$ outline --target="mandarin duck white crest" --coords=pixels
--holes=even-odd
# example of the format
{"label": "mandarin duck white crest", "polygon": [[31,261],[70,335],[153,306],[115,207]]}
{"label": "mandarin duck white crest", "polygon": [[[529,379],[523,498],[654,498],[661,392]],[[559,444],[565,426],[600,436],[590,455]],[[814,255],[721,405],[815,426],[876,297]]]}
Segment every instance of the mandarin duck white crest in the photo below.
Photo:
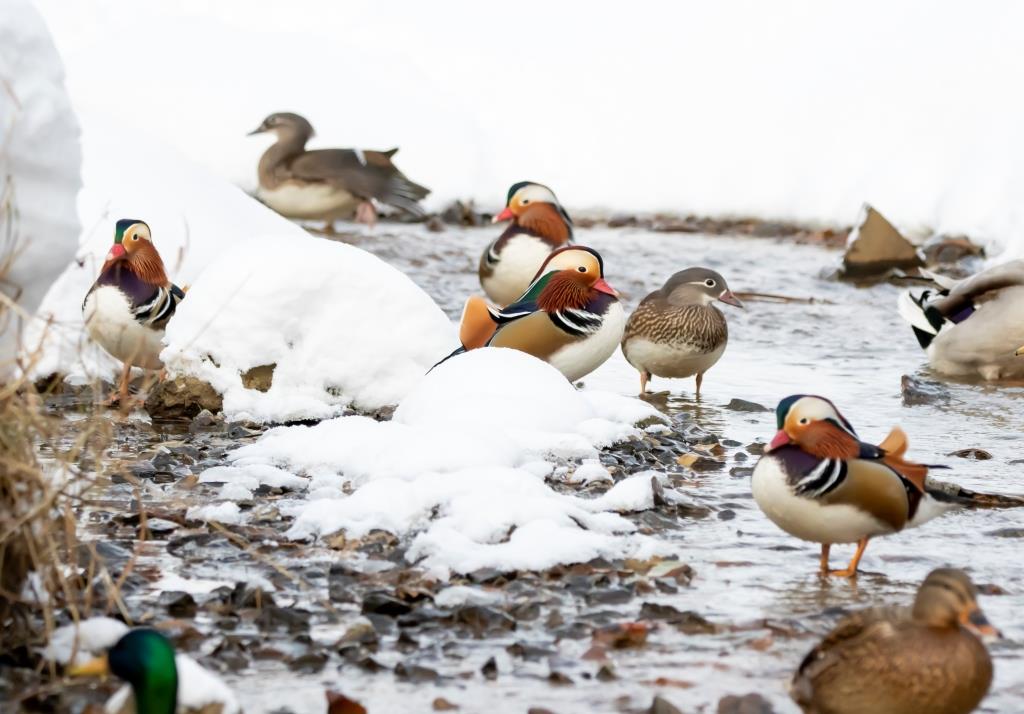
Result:
{"label": "mandarin duck white crest", "polygon": [[898,299],[898,311],[910,324],[933,369],[947,376],[980,376],[987,381],[1024,377],[1024,360],[1018,359],[1015,353],[1024,343],[1024,260],[1016,260],[989,268],[966,279],[958,281],[922,270],[935,284],[936,288],[916,294],[906,290]]}
{"label": "mandarin duck white crest", "polygon": [[621,346],[625,358],[640,374],[640,392],[644,393],[652,375],[669,378],[696,377],[696,394],[699,398],[704,373],[718,361],[724,352],[728,339],[728,329],[725,315],[712,303],[716,301],[743,308],[720,274],[707,268],[693,267],[676,273],[659,289],[646,296],[628,320]]}
{"label": "mandarin duck white crest", "polygon": [[991,658],[981,638],[999,637],[998,631],[990,624],[976,602],[977,590],[969,577],[961,570],[943,568],[932,571],[920,586],[912,608],[874,608],[847,616],[805,657],[793,679],[790,692],[803,711],[809,714],[921,714],[967,714],[975,709],[989,690],[993,673]]}
{"label": "mandarin duck white crest", "polygon": [[594,249],[578,246],[569,246],[550,253],[526,291],[506,308],[493,308],[481,297],[475,296],[467,300],[460,327],[461,346],[454,354],[483,346],[504,347],[521,350],[551,364],[571,381],[577,380],[603,364],[614,351],[623,333],[625,317],[617,292],[604,280],[603,260]]}
{"label": "mandarin duck white crest", "polygon": [[[759,507],[780,529],[803,540],[821,543],[820,573],[854,578],[869,539],[919,525],[953,507],[951,496],[926,485],[928,466],[904,460],[908,442],[903,430],[895,427],[879,446],[863,443],[832,402],[820,396],[794,395],[780,401],[776,411],[778,431],[755,467],[752,478],[752,493]],[[855,554],[845,570],[829,570],[829,551],[832,543],[858,543]]]}
{"label": "mandarin duck white crest", "polygon": [[509,305],[524,294],[549,254],[554,250],[571,244],[573,236],[571,219],[552,191],[544,185],[529,181],[513,184],[508,191],[506,207],[494,217],[493,222],[512,221],[507,229],[485,249],[480,261],[478,273],[482,288],[489,298],[499,306]]}
{"label": "mandarin duck white crest", "polygon": [[185,294],[182,289],[170,282],[166,274],[163,262],[153,243],[150,228],[145,222],[134,219],[121,219],[116,222],[114,242],[107,255],[98,277],[84,299],[82,310],[87,333],[105,350],[124,364],[117,394],[122,401],[127,400],[130,371],[132,366],[155,371],[163,367],[159,357],[165,328]]}
{"label": "mandarin duck white crest", "polygon": [[333,221],[353,217],[373,227],[377,216],[373,201],[391,205],[419,218],[426,214],[418,203],[430,193],[428,189],[409,180],[391,161],[398,148],[380,151],[353,149],[330,149],[306,150],[305,146],[314,133],[312,125],[303,117],[294,113],[282,112],[269,115],[249,136],[272,131],[278,139],[261,157],[258,167],[259,188],[257,195],[263,202],[282,215],[290,218],[325,220],[327,233],[333,231]]}
{"label": "mandarin duck white crest", "polygon": [[111,673],[128,683],[111,697],[103,710],[123,714],[238,714],[240,708],[234,693],[217,677],[186,655],[176,654],[170,641],[156,630],[140,628],[130,631],[119,639],[104,655],[86,663],[71,667],[68,673],[73,676],[105,676]]}

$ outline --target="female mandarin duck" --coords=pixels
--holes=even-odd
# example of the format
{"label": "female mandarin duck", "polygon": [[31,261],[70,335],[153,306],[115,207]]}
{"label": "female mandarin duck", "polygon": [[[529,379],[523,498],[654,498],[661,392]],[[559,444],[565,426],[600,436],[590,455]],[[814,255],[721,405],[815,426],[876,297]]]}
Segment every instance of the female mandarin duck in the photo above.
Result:
{"label": "female mandarin duck", "polygon": [[[893,533],[919,525],[949,509],[951,497],[926,485],[927,466],[906,461],[903,456],[908,446],[906,436],[899,428],[894,428],[879,447],[861,442],[850,424],[829,400],[818,396],[794,395],[780,401],[776,413],[779,430],[756,465],[752,478],[752,491],[759,508],[778,526],[795,537],[821,544],[821,573],[853,578],[870,538]],[[857,542],[857,550],[846,569],[829,571],[830,544]]]}
{"label": "female mandarin duck", "polygon": [[977,591],[969,577],[961,570],[944,568],[932,571],[920,586],[912,608],[875,608],[847,617],[806,656],[793,679],[790,693],[806,714],[966,714],[976,708],[990,688],[993,672],[991,657],[979,637],[998,637],[998,631],[990,625],[976,603]]}
{"label": "female mandarin duck", "polygon": [[646,296],[628,320],[621,346],[625,359],[640,372],[641,393],[645,392],[652,375],[670,378],[696,376],[696,394],[699,398],[703,376],[723,355],[728,339],[728,330],[725,317],[713,304],[715,300],[738,307],[743,307],[720,274],[707,268],[695,267],[675,273],[661,288]]}
{"label": "female mandarin duck", "polygon": [[474,296],[467,301],[460,328],[461,347],[457,352],[484,346],[505,347],[521,350],[550,363],[571,381],[577,380],[603,364],[614,351],[622,336],[626,318],[617,293],[604,279],[603,260],[592,248],[569,246],[549,254],[524,294],[509,306],[499,309],[488,306],[483,298]]}
{"label": "female mandarin duck", "polygon": [[1024,360],[1016,359],[1015,352],[1024,342],[1024,260],[1016,260],[989,268],[966,279],[958,281],[921,271],[934,281],[939,290],[926,290],[916,296],[909,291],[901,294],[898,303],[899,312],[912,326],[919,343],[926,351],[931,365],[937,372],[950,376],[979,376],[988,381],[1024,377]]}
{"label": "female mandarin duck", "polygon": [[129,684],[107,700],[104,711],[113,714],[235,714],[241,711],[234,694],[226,684],[186,655],[176,654],[173,647],[166,637],[153,629],[133,629],[120,638],[105,655],[80,665],[71,667],[68,672],[72,676],[105,676],[111,672]]}
{"label": "female mandarin duck", "polygon": [[572,243],[572,221],[551,190],[545,186],[532,182],[520,182],[513,185],[508,191],[506,208],[494,217],[494,222],[512,221],[508,228],[488,246],[481,258],[478,272],[481,284],[488,297],[499,306],[508,305],[523,295],[533,280],[538,270],[551,252]]}
{"label": "female mandarin duck", "polygon": [[145,222],[134,219],[122,219],[116,222],[114,243],[107,255],[99,276],[86,296],[82,308],[88,334],[110,354],[124,364],[117,395],[123,404],[127,400],[130,371],[133,366],[153,370],[161,369],[163,365],[159,358],[165,327],[186,293],[167,278],[163,262],[152,241],[150,228]]}
{"label": "female mandarin duck", "polygon": [[409,180],[391,161],[398,148],[385,151],[350,149],[330,149],[306,150],[306,144],[314,133],[312,125],[303,117],[293,113],[283,112],[269,115],[251,135],[267,132],[274,132],[278,139],[262,156],[258,166],[259,198],[278,213],[291,218],[325,220],[327,232],[333,231],[333,221],[354,216],[372,227],[377,220],[373,200],[399,208],[415,216],[425,215],[419,202],[430,193],[428,189]]}

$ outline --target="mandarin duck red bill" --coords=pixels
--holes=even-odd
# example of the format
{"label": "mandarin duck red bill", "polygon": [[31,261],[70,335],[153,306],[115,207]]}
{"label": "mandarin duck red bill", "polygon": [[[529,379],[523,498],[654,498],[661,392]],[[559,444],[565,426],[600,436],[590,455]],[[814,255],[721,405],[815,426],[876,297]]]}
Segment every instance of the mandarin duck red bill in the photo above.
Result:
{"label": "mandarin duck red bill", "polygon": [[500,236],[488,245],[480,259],[478,273],[481,285],[487,296],[498,306],[509,305],[525,293],[542,265],[552,251],[571,244],[573,236],[571,219],[552,191],[542,184],[526,181],[514,184],[509,189],[505,208],[493,218],[495,223],[509,221],[509,225]]}
{"label": "mandarin duck red bill", "polygon": [[743,307],[720,274],[707,268],[693,267],[676,273],[659,289],[646,296],[628,320],[621,346],[624,357],[640,373],[640,390],[643,394],[651,377],[680,378],[696,376],[696,396],[699,396],[704,374],[722,357],[728,341],[728,326],[724,315],[713,303],[719,302],[737,307]]}
{"label": "mandarin duck red bill", "polygon": [[186,293],[167,278],[163,261],[153,243],[150,227],[142,220],[122,219],[116,222],[114,242],[107,255],[98,277],[85,297],[82,308],[85,325],[89,336],[111,355],[124,364],[118,391],[122,399],[126,397],[131,367],[156,370],[163,366],[159,358],[165,328]]}
{"label": "mandarin duck red bill", "polygon": [[[762,511],[781,529],[800,539],[821,544],[820,570],[824,574],[853,577],[870,538],[895,533],[921,524],[953,507],[952,498],[925,483],[929,467],[906,460],[907,436],[897,427],[877,446],[860,441],[850,423],[827,398],[810,395],[794,395],[780,401],[776,411],[778,431],[755,466],[752,478],[753,497]],[[829,549],[831,544],[858,543],[847,569],[829,570]]]}
{"label": "mandarin duck red bill", "polygon": [[942,568],[932,571],[919,587],[912,607],[873,608],[847,616],[805,657],[791,683],[790,694],[805,713],[860,714],[867,712],[874,714],[967,714],[978,706],[991,686],[993,671],[991,657],[982,640],[999,636],[977,604],[977,590],[970,578],[961,570]]}
{"label": "mandarin duck red bill", "polygon": [[521,350],[547,362],[563,373],[569,380],[574,381],[593,371],[610,357],[621,339],[625,323],[625,315],[617,293],[605,279],[603,261],[597,251],[583,246],[571,246],[552,252],[544,262],[526,291],[511,304],[503,308],[490,307],[482,297],[474,296],[467,301],[460,325],[461,346],[454,354],[484,346],[503,347]]}

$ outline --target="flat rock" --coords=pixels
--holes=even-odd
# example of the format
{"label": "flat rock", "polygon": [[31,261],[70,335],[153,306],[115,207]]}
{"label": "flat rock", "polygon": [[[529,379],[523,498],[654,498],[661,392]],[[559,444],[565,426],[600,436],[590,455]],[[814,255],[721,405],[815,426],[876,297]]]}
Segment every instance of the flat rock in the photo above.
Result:
{"label": "flat rock", "polygon": [[947,388],[938,382],[916,378],[904,374],[901,378],[901,393],[902,403],[906,406],[914,406],[928,404],[944,404],[949,402],[951,397]]}
{"label": "flat rock", "polygon": [[770,409],[760,404],[742,399],[738,398],[733,398],[726,406],[725,408],[733,411],[748,412],[768,412]]}
{"label": "flat rock", "polygon": [[915,246],[908,241],[883,215],[869,205],[865,203],[857,225],[849,237],[843,260],[843,276],[854,278],[879,276],[894,268],[909,268],[920,267],[923,263]]}
{"label": "flat rock", "polygon": [[222,410],[223,402],[221,395],[209,384],[192,377],[179,375],[171,379],[159,381],[148,394],[144,407],[153,419],[174,419],[183,418],[192,419],[203,411],[218,412]]}
{"label": "flat rock", "polygon": [[756,693],[751,693],[743,696],[733,695],[729,695],[722,698],[719,702],[717,708],[717,714],[774,714],[774,711],[770,703],[762,696]]}

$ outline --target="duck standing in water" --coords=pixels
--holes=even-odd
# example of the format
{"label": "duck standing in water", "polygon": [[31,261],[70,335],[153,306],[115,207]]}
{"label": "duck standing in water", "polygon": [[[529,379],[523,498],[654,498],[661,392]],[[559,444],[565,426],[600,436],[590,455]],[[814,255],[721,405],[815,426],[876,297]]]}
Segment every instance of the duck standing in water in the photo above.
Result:
{"label": "duck standing in water", "polygon": [[[781,401],[776,410],[778,430],[756,465],[751,480],[753,496],[760,509],[780,528],[797,538],[821,544],[820,570],[822,574],[855,578],[860,560],[871,538],[918,526],[954,506],[952,497],[926,485],[928,466],[904,460],[908,442],[903,430],[895,427],[878,447],[859,440],[851,425],[827,398],[809,395],[793,395]],[[829,554],[832,543],[858,543],[847,569],[829,570]]]}
{"label": "duck standing in water", "polygon": [[372,227],[377,217],[374,200],[403,210],[417,217],[426,215],[418,202],[431,193],[428,189],[409,180],[391,161],[398,149],[379,151],[352,149],[330,149],[308,150],[304,147],[314,133],[312,125],[300,115],[284,112],[269,115],[251,135],[267,132],[275,132],[277,140],[262,156],[258,164],[259,198],[278,213],[289,218],[325,220],[327,232],[332,232],[334,220],[354,217]]}
{"label": "duck standing in water", "polygon": [[153,243],[150,228],[145,222],[135,219],[121,219],[116,222],[114,243],[109,251],[99,276],[85,297],[82,308],[85,325],[91,338],[124,365],[116,397],[122,404],[127,403],[131,367],[152,370],[162,369],[163,365],[159,357],[166,325],[175,312],[178,304],[185,296],[184,291],[168,280],[163,262]]}
{"label": "duck standing in water", "polygon": [[942,374],[955,377],[979,376],[988,381],[1024,377],[1024,361],[1017,358],[1014,351],[1024,343],[1024,260],[1016,260],[989,268],[966,279],[960,281],[921,271],[935,283],[936,288],[916,294],[908,290],[898,298],[898,311],[910,324],[933,369]]}
{"label": "duck standing in water", "polygon": [[529,181],[513,184],[508,191],[506,207],[494,217],[493,222],[512,221],[506,230],[485,249],[480,261],[478,273],[482,289],[494,303],[500,306],[508,305],[524,294],[550,253],[571,243],[573,236],[571,219],[552,191],[544,185]]}
{"label": "duck standing in water", "polygon": [[571,245],[551,253],[541,267],[531,285],[516,301],[504,308],[491,308],[482,297],[474,296],[467,301],[460,327],[461,347],[454,354],[483,346],[504,347],[521,350],[549,363],[564,374],[572,382],[596,369],[610,357],[621,339],[625,323],[624,312],[615,290],[605,281],[603,261],[594,249]]}
{"label": "duck standing in water", "polygon": [[628,320],[621,346],[624,357],[640,374],[640,390],[643,394],[652,375],[669,378],[682,378],[696,375],[696,396],[699,397],[703,376],[721,357],[728,341],[728,329],[725,315],[712,303],[716,301],[742,308],[743,304],[734,296],[721,274],[707,268],[693,267],[676,273],[658,290],[646,296]]}
{"label": "duck standing in water", "polygon": [[932,571],[919,588],[912,608],[878,608],[856,613],[840,622],[803,660],[793,680],[790,693],[806,714],[966,714],[976,709],[988,691],[993,675],[991,657],[980,637],[999,637],[999,633],[988,621],[976,603],[977,591],[970,578],[961,570],[943,568]]}
{"label": "duck standing in water", "polygon": [[83,664],[71,667],[68,672],[72,676],[105,676],[112,673],[129,684],[108,699],[104,711],[117,714],[237,714],[241,710],[233,692],[216,676],[204,669],[187,655],[175,655],[174,648],[165,636],[154,630],[141,628],[129,631],[116,642],[106,654]]}

